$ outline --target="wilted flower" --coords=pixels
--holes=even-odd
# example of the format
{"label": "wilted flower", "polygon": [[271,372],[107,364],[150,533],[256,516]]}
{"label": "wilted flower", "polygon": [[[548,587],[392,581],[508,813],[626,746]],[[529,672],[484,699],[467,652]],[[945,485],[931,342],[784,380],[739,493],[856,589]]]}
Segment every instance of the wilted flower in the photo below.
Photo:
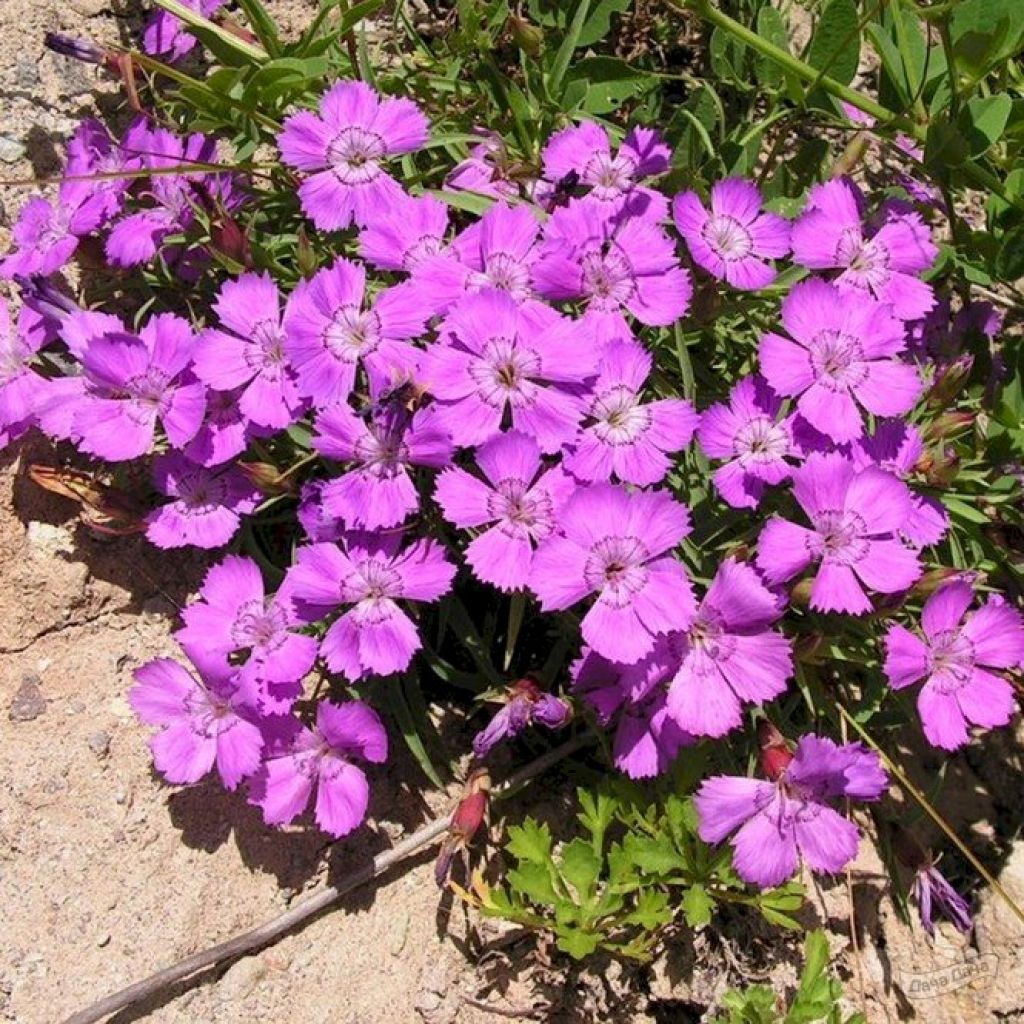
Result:
{"label": "wilted flower", "polygon": [[562,728],[570,719],[572,712],[568,703],[552,694],[543,692],[532,679],[524,678],[515,682],[509,690],[507,702],[492,718],[484,730],[478,733],[473,740],[473,751],[476,757],[483,758],[502,740],[512,738],[534,723],[550,729]]}
{"label": "wilted flower", "polygon": [[[197,41],[180,18],[163,9],[157,8],[152,14],[143,31],[143,47],[146,53],[167,59],[172,62],[180,60],[192,51]],[[182,5],[208,18],[224,6],[227,0],[181,0]]]}

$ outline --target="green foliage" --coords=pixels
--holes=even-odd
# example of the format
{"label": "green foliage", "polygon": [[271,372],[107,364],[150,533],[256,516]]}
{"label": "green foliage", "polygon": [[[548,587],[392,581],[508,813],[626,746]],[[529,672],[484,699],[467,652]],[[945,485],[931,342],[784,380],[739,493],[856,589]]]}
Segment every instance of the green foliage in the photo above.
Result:
{"label": "green foliage", "polygon": [[618,779],[578,791],[580,835],[556,845],[549,826],[531,818],[509,828],[504,852],[514,861],[501,885],[490,888],[477,877],[472,898],[485,915],[498,916],[554,935],[558,949],[579,960],[599,949],[632,959],[647,960],[663,932],[672,925],[701,928],[710,924],[719,904],[754,906],[771,922],[791,929],[800,927],[791,915],[802,903],[802,890],[796,882],[758,895],[750,895],[731,868],[728,848],[712,850],[698,838],[696,815],[690,798],[672,791],[653,801],[650,791]]}
{"label": "green foliage", "polygon": [[805,964],[799,987],[788,1005],[780,1005],[781,1001],[772,988],[764,985],[754,985],[742,990],[731,990],[722,998],[722,1008],[726,1011],[725,1015],[714,1018],[712,1024],[809,1024],[816,1021],[825,1021],[829,1024],[866,1024],[866,1020],[860,1012],[844,1018],[840,1005],[842,985],[828,974],[829,947],[824,932],[809,933],[805,948]]}

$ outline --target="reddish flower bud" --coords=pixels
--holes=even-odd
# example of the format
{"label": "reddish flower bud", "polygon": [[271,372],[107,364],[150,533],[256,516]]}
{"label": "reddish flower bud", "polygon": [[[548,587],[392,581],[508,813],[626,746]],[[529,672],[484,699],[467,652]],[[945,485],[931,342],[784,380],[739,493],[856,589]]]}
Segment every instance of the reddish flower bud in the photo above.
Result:
{"label": "reddish flower bud", "polygon": [[793,759],[793,754],[786,740],[775,726],[765,718],[758,723],[758,737],[760,744],[760,758],[762,771],[765,777],[772,781],[778,781],[786,770]]}

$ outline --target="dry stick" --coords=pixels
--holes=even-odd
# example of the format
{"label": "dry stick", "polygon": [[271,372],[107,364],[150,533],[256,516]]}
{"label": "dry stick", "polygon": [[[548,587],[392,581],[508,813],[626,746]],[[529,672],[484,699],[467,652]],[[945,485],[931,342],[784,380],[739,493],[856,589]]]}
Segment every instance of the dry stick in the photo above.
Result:
{"label": "dry stick", "polygon": [[[447,831],[452,816],[451,812],[428,823],[333,886],[326,887],[279,916],[248,932],[189,956],[99,1001],[67,1018],[64,1024],[92,1024],[111,1014],[140,1002],[168,988],[177,982],[221,962],[252,952],[270,944],[334,903],[344,895],[365,884],[433,842]],[[539,757],[512,776],[496,793],[497,798],[513,791],[593,741],[594,734],[587,731]]]}

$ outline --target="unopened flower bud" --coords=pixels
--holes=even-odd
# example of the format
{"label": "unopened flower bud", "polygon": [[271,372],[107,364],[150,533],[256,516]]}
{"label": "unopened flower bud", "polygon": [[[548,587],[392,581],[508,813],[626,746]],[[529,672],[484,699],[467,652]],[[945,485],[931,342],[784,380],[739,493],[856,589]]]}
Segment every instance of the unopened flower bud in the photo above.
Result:
{"label": "unopened flower bud", "polygon": [[956,478],[960,465],[960,459],[954,448],[946,446],[940,455],[931,457],[930,464],[923,469],[924,477],[929,485],[940,487],[946,487]]}
{"label": "unopened flower bud", "polygon": [[100,65],[107,63],[108,57],[107,51],[89,40],[55,32],[47,32],[44,41],[47,48],[54,52],[66,57],[93,64]]}
{"label": "unopened flower bud", "polygon": [[299,271],[304,278],[310,278],[317,271],[319,262],[316,253],[304,228],[300,226],[297,233],[297,243],[296,260]]}
{"label": "unopened flower bud", "polygon": [[927,404],[933,408],[944,409],[956,398],[961,388],[968,378],[973,367],[974,357],[970,354],[966,354],[959,357],[944,368],[937,376],[927,398]]}
{"label": "unopened flower bud", "polygon": [[237,466],[259,490],[268,495],[274,496],[293,492],[295,488],[293,480],[283,477],[279,468],[271,464],[265,463],[239,461]]}
{"label": "unopened flower bud", "polygon": [[926,442],[940,441],[945,438],[955,436],[970,428],[975,423],[975,413],[965,411],[946,411],[931,421],[923,430],[923,437]]}
{"label": "unopened flower bud", "polygon": [[909,591],[908,596],[920,598],[926,598],[936,591],[941,585],[954,580],[961,580],[965,582],[974,582],[977,578],[977,574],[963,571],[949,567],[941,567],[929,571],[919,578]]}
{"label": "unopened flower bud", "polygon": [[513,40],[516,46],[529,55],[534,57],[538,55],[543,47],[544,35],[543,30],[520,16],[512,15],[509,20]]}
{"label": "unopened flower bud", "polygon": [[253,265],[250,245],[247,234],[234,218],[225,215],[220,222],[214,226],[211,233],[213,246],[223,255],[246,269],[251,269]]}
{"label": "unopened flower bud", "polygon": [[813,580],[809,579],[802,579],[795,584],[790,593],[790,603],[799,607],[806,607],[809,602],[813,584]]}
{"label": "unopened flower bud", "polygon": [[775,726],[765,718],[758,723],[758,737],[760,745],[760,759],[762,771],[765,777],[772,781],[778,781],[793,759],[793,754],[786,740]]}

